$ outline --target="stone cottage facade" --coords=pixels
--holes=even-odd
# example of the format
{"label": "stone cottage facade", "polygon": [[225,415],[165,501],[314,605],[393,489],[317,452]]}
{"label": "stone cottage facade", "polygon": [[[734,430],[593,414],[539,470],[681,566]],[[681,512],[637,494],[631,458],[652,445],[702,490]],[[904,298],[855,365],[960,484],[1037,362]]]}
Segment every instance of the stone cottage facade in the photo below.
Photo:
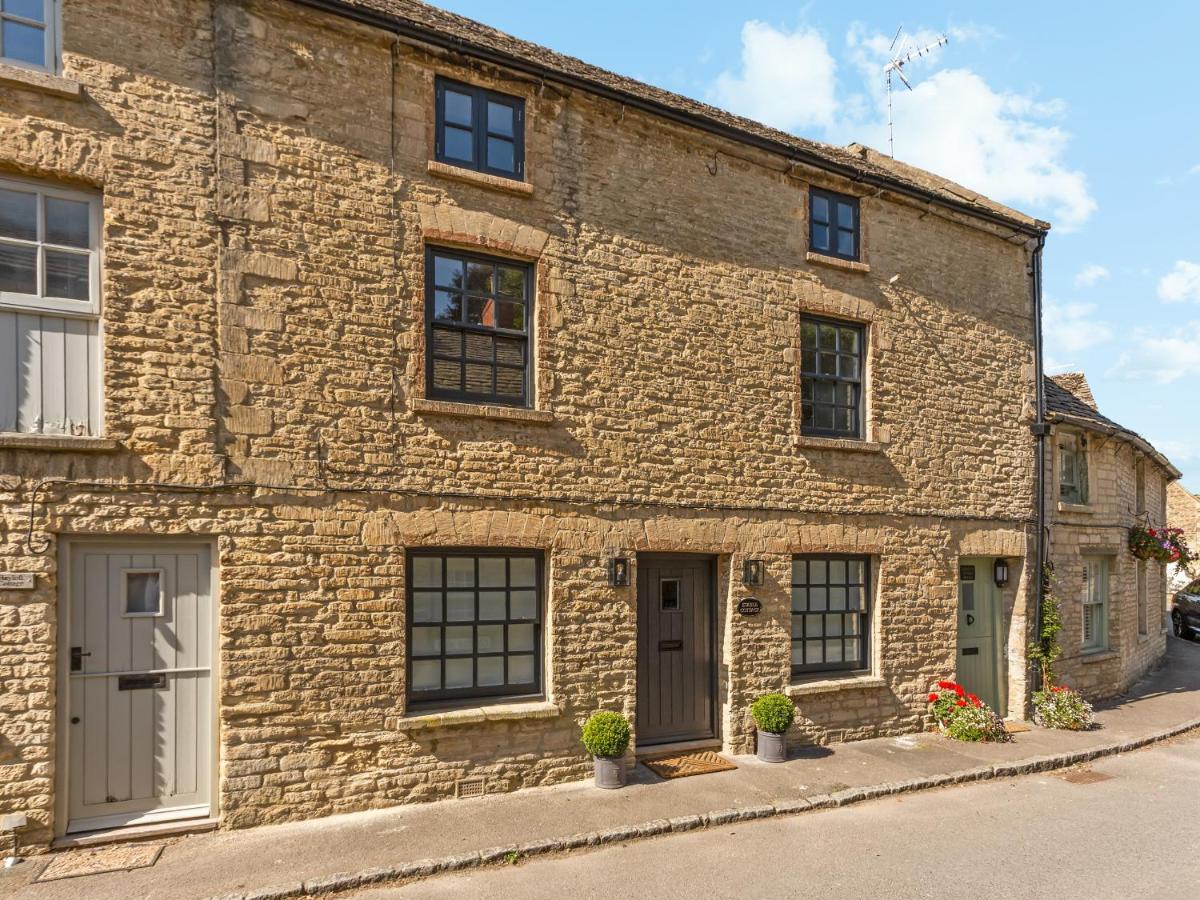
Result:
{"label": "stone cottage facade", "polygon": [[1100,413],[1084,374],[1070,373],[1045,379],[1047,418],[1052,428],[1047,453],[1048,559],[1053,567],[1051,588],[1060,600],[1064,626],[1061,642],[1065,653],[1056,667],[1059,679],[1095,699],[1119,694],[1161,661],[1166,651],[1168,574],[1164,564],[1136,559],[1128,549],[1129,528],[1140,523],[1160,527],[1168,523],[1168,495],[1181,473],[1146,441]]}
{"label": "stone cottage facade", "polygon": [[[1198,497],[1177,481],[1169,485],[1167,495],[1167,521],[1171,526],[1183,529],[1186,540],[1193,549],[1200,547],[1200,497]],[[1170,590],[1180,590],[1200,576],[1200,572],[1190,573],[1186,572],[1179,566],[1174,566],[1169,574],[1171,575]]]}
{"label": "stone cottage facade", "polygon": [[[787,689],[798,701],[798,739],[818,743],[921,729],[929,683],[964,669],[1004,712],[1027,708],[1025,649],[1036,581],[1036,262],[1046,225],[865,148],[816,145],[611,74],[415,2],[242,0],[49,1],[39,38],[0,63],[0,655],[0,808],[27,849],[83,831],[180,821],[234,827],[579,779],[589,772],[579,724],[597,708],[627,714],[639,749],[675,743],[752,750],[748,703],[761,692]],[[1012,573],[996,586],[997,559]]]}

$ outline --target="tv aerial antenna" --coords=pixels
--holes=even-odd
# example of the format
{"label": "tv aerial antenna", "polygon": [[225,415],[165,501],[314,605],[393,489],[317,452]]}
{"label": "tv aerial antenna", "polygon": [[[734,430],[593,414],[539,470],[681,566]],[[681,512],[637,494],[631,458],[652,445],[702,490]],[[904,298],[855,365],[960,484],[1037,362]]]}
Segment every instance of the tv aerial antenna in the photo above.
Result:
{"label": "tv aerial antenna", "polygon": [[899,78],[906,88],[913,90],[912,86],[904,73],[904,66],[916,59],[931,53],[938,48],[949,43],[949,38],[944,35],[939,36],[935,42],[923,48],[907,50],[908,43],[907,37],[897,52],[897,47],[903,27],[899,26],[889,48],[889,54],[894,54],[884,69],[886,77],[889,137],[889,153],[894,159],[894,127],[892,98],[893,82],[893,75]]}

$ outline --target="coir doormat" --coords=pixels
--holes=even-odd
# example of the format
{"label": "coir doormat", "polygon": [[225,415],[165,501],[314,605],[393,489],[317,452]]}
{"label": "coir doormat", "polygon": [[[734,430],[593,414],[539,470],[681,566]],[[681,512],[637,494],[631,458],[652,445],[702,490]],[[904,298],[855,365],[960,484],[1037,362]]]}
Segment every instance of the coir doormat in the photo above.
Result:
{"label": "coir doormat", "polygon": [[737,768],[734,764],[712,751],[699,751],[689,753],[644,760],[642,764],[664,779],[672,779],[732,770]]}
{"label": "coir doormat", "polygon": [[44,868],[35,881],[42,882],[119,871],[124,871],[151,866],[156,862],[163,849],[164,844],[141,844],[70,851],[56,857]]}

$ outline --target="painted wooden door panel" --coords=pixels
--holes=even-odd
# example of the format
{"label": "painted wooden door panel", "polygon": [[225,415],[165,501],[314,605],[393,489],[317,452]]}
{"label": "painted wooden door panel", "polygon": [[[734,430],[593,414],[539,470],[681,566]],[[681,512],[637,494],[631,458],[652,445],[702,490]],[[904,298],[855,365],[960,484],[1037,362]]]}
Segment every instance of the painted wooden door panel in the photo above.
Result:
{"label": "painted wooden door panel", "polygon": [[708,738],[715,735],[713,704],[714,678],[712,562],[707,559],[649,556],[638,558],[638,684],[637,737],[639,745]]}
{"label": "painted wooden door panel", "polygon": [[212,603],[209,550],[205,547],[131,548],[79,545],[73,550],[70,592],[70,701],[69,832],[208,814],[211,779],[211,707]]}
{"label": "painted wooden door panel", "polygon": [[960,561],[959,574],[957,681],[1002,715],[1006,712],[1003,701],[999,662],[999,600],[992,576],[992,561],[985,559],[964,559]]}

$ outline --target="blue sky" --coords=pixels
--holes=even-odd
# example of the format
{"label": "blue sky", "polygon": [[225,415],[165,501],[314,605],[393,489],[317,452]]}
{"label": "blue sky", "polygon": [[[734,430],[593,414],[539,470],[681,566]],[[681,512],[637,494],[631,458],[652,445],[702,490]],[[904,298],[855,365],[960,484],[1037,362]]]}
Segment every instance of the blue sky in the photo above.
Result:
{"label": "blue sky", "polygon": [[1130,15],[1126,5],[1059,3],[795,3],[771,1],[674,3],[624,0],[569,4],[539,0],[499,5],[492,0],[440,0],[438,5],[611,70],[734,110],[810,138],[838,143],[857,140],[885,150],[887,137],[882,71],[888,44],[901,23],[916,44],[944,31],[952,42],[908,70],[915,90],[896,92],[896,155],[1054,223],[1045,258],[1047,362],[1049,371],[1085,370],[1104,413],[1149,438],[1184,472],[1184,484],[1200,492],[1200,147],[1200,87],[1195,72],[1200,6],[1185,2],[1152,4],[1145,14]]}

